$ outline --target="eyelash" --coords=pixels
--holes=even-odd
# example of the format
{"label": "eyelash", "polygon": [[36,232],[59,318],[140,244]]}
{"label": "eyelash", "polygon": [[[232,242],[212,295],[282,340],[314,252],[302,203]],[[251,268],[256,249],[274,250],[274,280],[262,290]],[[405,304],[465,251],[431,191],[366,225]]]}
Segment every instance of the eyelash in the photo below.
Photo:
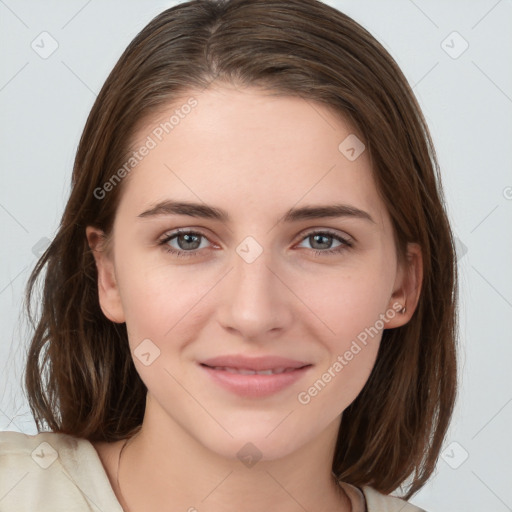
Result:
{"label": "eyelash", "polygon": [[[314,235],[326,235],[335,239],[341,243],[341,245],[334,249],[321,250],[311,249],[316,257],[326,255],[330,256],[339,254],[353,247],[353,243],[349,240],[328,230],[319,230],[310,232],[304,235],[301,241]],[[180,235],[187,234],[198,235],[209,240],[206,236],[200,232],[189,230],[178,230],[166,236],[157,244],[164,247],[165,251],[172,254],[177,257],[193,257],[199,255],[199,250],[197,249],[189,251],[178,250],[174,249],[167,245],[169,241]]]}

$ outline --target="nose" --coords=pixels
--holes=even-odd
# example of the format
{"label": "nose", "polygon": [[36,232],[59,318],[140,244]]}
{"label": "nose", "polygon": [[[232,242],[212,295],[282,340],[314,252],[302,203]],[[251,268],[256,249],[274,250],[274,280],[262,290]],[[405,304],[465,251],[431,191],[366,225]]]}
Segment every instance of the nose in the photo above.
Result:
{"label": "nose", "polygon": [[[236,334],[244,339],[253,341],[266,340],[270,337],[275,337],[292,325],[293,317],[294,297],[282,266],[280,266],[269,250],[264,250],[253,260],[254,254],[250,257],[246,257],[243,245],[232,257],[232,268],[222,286],[222,298],[218,310],[219,320],[224,329]],[[253,246],[249,251],[254,250]]]}

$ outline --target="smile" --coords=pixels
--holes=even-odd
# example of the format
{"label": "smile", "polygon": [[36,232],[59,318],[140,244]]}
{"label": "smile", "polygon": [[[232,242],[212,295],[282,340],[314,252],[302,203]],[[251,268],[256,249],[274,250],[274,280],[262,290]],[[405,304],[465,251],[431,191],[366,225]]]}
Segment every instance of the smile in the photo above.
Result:
{"label": "smile", "polygon": [[211,366],[204,364],[200,364],[199,368],[205,372],[210,382],[222,389],[246,399],[260,399],[276,395],[280,392],[290,387],[302,378],[314,366],[310,364],[298,367],[285,367],[285,366],[255,370],[241,367],[217,366]]}
{"label": "smile", "polygon": [[217,367],[210,367],[215,370],[219,370],[245,375],[268,375],[279,374],[287,372],[292,372],[298,368],[276,368],[261,370],[256,370],[237,368],[215,366]]}

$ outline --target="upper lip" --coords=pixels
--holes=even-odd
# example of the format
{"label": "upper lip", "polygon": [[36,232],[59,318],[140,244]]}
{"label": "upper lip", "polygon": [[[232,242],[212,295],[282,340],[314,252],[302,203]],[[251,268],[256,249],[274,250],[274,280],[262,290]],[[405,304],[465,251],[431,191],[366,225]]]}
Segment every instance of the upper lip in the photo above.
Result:
{"label": "upper lip", "polygon": [[240,369],[247,369],[257,371],[270,369],[287,368],[299,368],[310,365],[312,363],[276,356],[249,357],[242,355],[224,355],[201,361],[201,364],[211,367],[224,367]]}

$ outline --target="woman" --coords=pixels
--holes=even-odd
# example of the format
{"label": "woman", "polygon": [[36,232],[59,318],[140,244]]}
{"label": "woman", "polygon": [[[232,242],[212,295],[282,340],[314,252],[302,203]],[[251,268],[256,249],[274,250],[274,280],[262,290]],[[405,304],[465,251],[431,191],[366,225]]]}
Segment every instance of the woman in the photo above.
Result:
{"label": "woman", "polygon": [[[42,307],[28,356],[26,382],[29,402],[40,433],[32,437],[12,432],[0,433],[0,473],[7,486],[0,496],[0,510],[142,510],[337,510],[342,511],[421,510],[405,501],[421,488],[433,472],[452,413],[456,389],[456,276],[453,241],[445,210],[435,154],[425,121],[408,83],[392,58],[368,32],[341,12],[313,0],[195,0],[169,8],[148,24],[126,49],[97,97],[82,135],[75,162],[72,191],[57,235],[33,271],[27,291],[29,302],[37,279],[46,266]],[[388,495],[400,486],[408,486],[402,500]]]}

